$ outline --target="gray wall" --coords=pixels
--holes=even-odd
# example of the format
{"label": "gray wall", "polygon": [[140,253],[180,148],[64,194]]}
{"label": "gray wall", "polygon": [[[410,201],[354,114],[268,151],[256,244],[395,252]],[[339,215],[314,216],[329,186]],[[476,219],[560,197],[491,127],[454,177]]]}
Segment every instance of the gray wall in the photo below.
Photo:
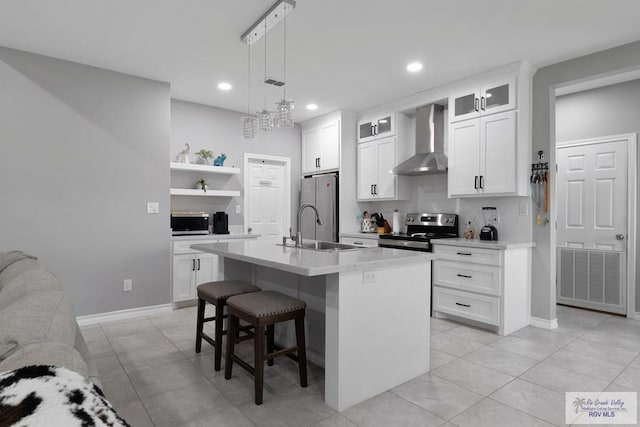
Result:
{"label": "gray wall", "polygon": [[[179,100],[171,100],[171,160],[175,162],[177,154],[184,148],[184,143],[189,143],[191,148],[191,161],[195,162],[197,157],[194,153],[202,149],[212,150],[216,156],[224,152],[227,156],[224,166],[243,168],[244,153],[263,154],[291,158],[292,196],[292,223],[295,223],[299,194],[299,179],[301,175],[301,132],[298,124],[292,129],[276,129],[270,134],[259,134],[254,140],[243,140],[240,130],[240,119],[243,114],[232,111]],[[229,215],[229,225],[243,225],[244,214],[235,214],[235,205],[243,206],[243,189],[244,171],[239,175],[216,177],[212,175],[203,176],[209,184],[209,188],[236,190],[241,190],[241,196],[237,198],[202,198],[175,196],[171,200],[173,210],[192,210],[209,212],[226,211]],[[174,172],[172,178],[172,186],[183,187],[192,187],[195,174]]]}
{"label": "gray wall", "polygon": [[[640,133],[640,79],[623,83],[568,95],[556,98],[556,141],[560,144],[567,141],[628,133]],[[640,312],[640,269],[636,269],[636,310]],[[631,261],[637,264],[640,260],[639,254],[636,252],[636,259]],[[640,232],[636,231],[636,242],[640,237]],[[636,206],[636,212],[640,212],[640,206]],[[640,189],[639,184],[636,189]],[[640,197],[636,197],[638,202]]]}
{"label": "gray wall", "polygon": [[[555,101],[554,88],[591,78],[609,75],[620,71],[640,68],[640,41],[556,64],[539,69],[533,77],[533,136],[532,153],[534,157],[538,150],[544,150],[550,163],[555,164]],[[533,251],[532,264],[532,316],[544,319],[556,319],[555,294],[555,250],[551,247],[555,245],[555,228],[548,226],[533,225],[533,236],[536,246]],[[556,207],[554,202],[551,206],[552,221],[556,218]],[[550,200],[555,200],[555,187],[551,185]],[[555,172],[551,172],[552,183],[555,182]]]}
{"label": "gray wall", "polygon": [[[0,214],[0,251],[20,249],[38,256],[59,279],[72,300],[79,315],[98,313],[170,302],[170,242],[168,218],[169,208],[169,174],[170,102],[169,85],[87,66],[0,47],[0,80],[3,86],[0,101],[0,193],[3,199]],[[146,215],[146,201],[160,202],[160,215]],[[122,289],[122,280],[133,279],[133,291],[125,293]]]}

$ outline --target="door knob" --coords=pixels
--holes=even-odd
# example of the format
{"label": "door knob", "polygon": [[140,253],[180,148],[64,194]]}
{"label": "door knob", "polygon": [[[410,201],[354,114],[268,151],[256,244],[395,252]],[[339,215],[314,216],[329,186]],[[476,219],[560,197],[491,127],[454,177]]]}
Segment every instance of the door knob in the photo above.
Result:
{"label": "door knob", "polygon": [[616,234],[616,236],[615,236],[617,240],[624,240],[624,235],[622,234]]}

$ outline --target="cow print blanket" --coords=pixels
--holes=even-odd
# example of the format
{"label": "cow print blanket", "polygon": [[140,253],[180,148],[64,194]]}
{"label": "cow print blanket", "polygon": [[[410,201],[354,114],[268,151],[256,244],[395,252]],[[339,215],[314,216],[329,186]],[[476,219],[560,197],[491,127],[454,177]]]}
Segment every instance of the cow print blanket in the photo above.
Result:
{"label": "cow print blanket", "polygon": [[63,426],[68,427],[109,426],[120,427],[129,425],[118,416],[99,388],[77,373],[65,368],[51,366],[37,365],[24,367],[13,371],[0,373],[0,427],[11,426]]}

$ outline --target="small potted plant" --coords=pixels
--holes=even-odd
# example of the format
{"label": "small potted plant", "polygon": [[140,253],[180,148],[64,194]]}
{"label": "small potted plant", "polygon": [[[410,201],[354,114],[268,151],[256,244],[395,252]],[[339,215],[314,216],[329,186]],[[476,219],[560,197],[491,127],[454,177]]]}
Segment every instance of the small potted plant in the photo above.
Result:
{"label": "small potted plant", "polygon": [[212,160],[214,157],[213,151],[202,149],[197,152],[194,154],[198,155],[200,163],[206,165],[210,165],[212,164]]}
{"label": "small potted plant", "polygon": [[202,190],[205,192],[206,192],[208,188],[208,184],[206,183],[205,179],[201,179],[196,182],[196,189]]}

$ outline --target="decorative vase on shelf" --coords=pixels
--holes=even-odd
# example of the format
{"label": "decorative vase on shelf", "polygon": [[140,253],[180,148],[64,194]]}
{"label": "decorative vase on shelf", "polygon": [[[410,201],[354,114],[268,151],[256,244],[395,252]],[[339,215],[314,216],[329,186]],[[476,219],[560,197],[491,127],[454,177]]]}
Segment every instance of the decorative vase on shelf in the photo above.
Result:
{"label": "decorative vase on shelf", "polygon": [[196,189],[201,190],[203,190],[205,193],[208,189],[208,184],[203,180],[199,180],[196,184]]}

